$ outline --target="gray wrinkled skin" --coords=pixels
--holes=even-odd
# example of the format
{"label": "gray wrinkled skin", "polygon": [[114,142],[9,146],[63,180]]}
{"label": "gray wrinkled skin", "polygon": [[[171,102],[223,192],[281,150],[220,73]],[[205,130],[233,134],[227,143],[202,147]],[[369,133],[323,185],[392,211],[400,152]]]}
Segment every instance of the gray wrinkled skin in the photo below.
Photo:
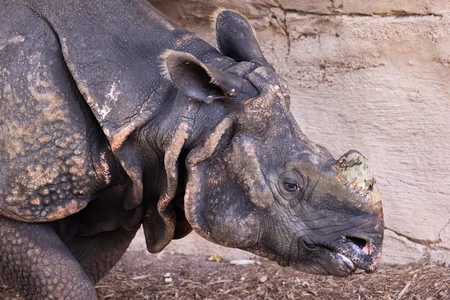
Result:
{"label": "gray wrinkled skin", "polygon": [[110,270],[126,250],[141,225],[144,229],[148,251],[154,253],[162,250],[173,239],[182,238],[193,229],[207,240],[226,246],[247,250],[304,272],[346,277],[360,267],[370,273],[376,269],[380,257],[383,237],[383,218],[380,194],[366,159],[356,151],[350,151],[336,161],[326,149],[310,141],[301,131],[289,110],[290,103],[288,86],[262,55],[252,29],[244,17],[232,11],[218,10],[214,15],[218,50],[161,15],[145,0],[92,1],[19,0],[0,2],[0,97],[0,278],[29,299],[96,299],[94,284]]}

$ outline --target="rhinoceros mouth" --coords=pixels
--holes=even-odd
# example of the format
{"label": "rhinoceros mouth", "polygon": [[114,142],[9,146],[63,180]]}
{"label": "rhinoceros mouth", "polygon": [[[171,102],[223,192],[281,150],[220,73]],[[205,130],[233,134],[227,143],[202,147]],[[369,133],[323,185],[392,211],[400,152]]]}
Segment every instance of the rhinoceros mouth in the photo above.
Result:
{"label": "rhinoceros mouth", "polygon": [[364,270],[366,273],[370,273],[374,272],[377,268],[380,255],[380,251],[379,247],[375,247],[372,241],[366,241],[358,238],[346,237],[344,241],[343,245],[337,247],[336,251],[338,252],[340,258],[339,261],[343,261],[345,265],[349,261],[359,268]]}
{"label": "rhinoceros mouth", "polygon": [[339,264],[346,267],[349,270],[355,271],[358,267],[351,259],[344,255],[340,253],[336,253],[336,259]]}
{"label": "rhinoceros mouth", "polygon": [[341,276],[347,276],[353,273],[358,269],[362,269],[367,273],[373,273],[377,268],[378,259],[380,255],[379,251],[374,247],[372,242],[367,242],[358,238],[344,237],[341,241],[335,245],[313,244],[303,243],[306,249],[315,255],[322,266],[330,275]]}

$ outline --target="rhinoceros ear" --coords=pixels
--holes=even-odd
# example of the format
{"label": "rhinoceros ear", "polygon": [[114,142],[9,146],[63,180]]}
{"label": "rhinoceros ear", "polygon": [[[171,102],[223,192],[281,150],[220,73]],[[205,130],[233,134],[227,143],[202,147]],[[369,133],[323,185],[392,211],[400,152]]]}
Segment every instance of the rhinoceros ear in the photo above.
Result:
{"label": "rhinoceros ear", "polygon": [[210,102],[216,99],[229,99],[237,101],[244,101],[258,95],[258,91],[250,82],[245,79],[232,75],[201,62],[191,54],[168,50],[160,57],[163,59],[163,72],[166,78],[172,81],[176,88],[188,97],[207,102]]}
{"label": "rhinoceros ear", "polygon": [[258,63],[264,66],[271,66],[264,57],[258,43],[253,29],[245,17],[236,12],[228,10],[218,9],[213,14],[211,18],[215,26],[217,43],[219,50],[223,55],[228,56],[238,61],[249,61]]}

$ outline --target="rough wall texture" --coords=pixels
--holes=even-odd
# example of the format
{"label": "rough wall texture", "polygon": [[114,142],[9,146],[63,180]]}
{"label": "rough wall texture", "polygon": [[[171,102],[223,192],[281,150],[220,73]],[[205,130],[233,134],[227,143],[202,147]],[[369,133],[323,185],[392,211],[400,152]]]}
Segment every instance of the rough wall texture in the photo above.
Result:
{"label": "rough wall texture", "polygon": [[325,146],[337,157],[352,147],[367,156],[378,179],[384,200],[386,232],[384,261],[392,263],[418,261],[450,261],[450,0],[304,0],[212,0],[152,0],[154,5],[182,25],[214,44],[213,32],[208,25],[208,16],[217,7],[234,8],[248,16],[256,30],[266,57],[289,82],[293,104],[292,109],[303,131],[313,140]]}

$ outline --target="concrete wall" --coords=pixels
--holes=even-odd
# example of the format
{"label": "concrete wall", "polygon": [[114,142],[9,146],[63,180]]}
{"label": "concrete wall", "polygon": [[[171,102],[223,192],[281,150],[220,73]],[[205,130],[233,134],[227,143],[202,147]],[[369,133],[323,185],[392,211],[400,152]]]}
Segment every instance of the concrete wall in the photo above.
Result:
{"label": "concrete wall", "polygon": [[358,149],[368,158],[380,185],[384,200],[386,232],[385,261],[390,263],[420,261],[450,261],[450,1],[446,0],[333,0],[259,0],[255,1],[243,0],[153,0],[153,4],[171,18],[214,44],[213,31],[207,23],[209,15],[216,6],[236,9],[249,17],[256,30],[264,53],[282,76],[289,81],[293,103],[292,109],[303,131],[313,140],[325,146],[337,157],[351,148]]}

